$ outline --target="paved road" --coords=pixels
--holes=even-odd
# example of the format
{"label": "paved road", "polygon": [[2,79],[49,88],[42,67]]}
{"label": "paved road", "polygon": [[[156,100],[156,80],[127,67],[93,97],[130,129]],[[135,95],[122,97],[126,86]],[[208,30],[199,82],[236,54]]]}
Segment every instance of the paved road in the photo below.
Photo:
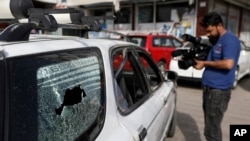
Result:
{"label": "paved road", "polygon": [[[204,123],[202,107],[202,91],[201,87],[199,83],[195,83],[188,81],[182,81],[178,83],[177,93],[178,91],[177,114],[177,126],[175,136],[171,138],[167,138],[166,141],[205,141],[203,134]],[[229,141],[229,130],[230,124],[250,124],[250,77],[244,77],[239,83],[238,87],[232,91],[232,94],[228,109],[225,114],[224,119],[222,123],[223,137],[223,141]]]}

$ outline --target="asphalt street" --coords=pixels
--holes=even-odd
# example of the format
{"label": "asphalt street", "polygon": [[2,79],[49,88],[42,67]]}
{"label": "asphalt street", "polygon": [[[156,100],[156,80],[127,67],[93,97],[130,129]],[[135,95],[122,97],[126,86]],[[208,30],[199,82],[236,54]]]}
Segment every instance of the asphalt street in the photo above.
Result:
{"label": "asphalt street", "polygon": [[[175,136],[171,138],[167,138],[166,141],[205,141],[203,133],[204,124],[204,120],[202,108],[202,93],[201,84],[196,82],[186,81],[179,81],[177,89],[178,94],[177,105],[177,124]],[[230,135],[229,133],[230,125],[237,124],[242,124],[246,125],[246,124],[250,125],[250,77],[246,77],[240,80],[239,84],[236,89],[232,90],[232,94],[228,109],[226,112],[222,123],[223,141],[229,141]]]}

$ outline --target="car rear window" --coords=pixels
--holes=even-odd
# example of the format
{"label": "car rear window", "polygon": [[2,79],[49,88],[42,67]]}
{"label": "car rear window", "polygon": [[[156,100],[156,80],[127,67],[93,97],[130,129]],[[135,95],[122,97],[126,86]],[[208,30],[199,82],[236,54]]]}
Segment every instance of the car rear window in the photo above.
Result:
{"label": "car rear window", "polygon": [[101,129],[104,118],[104,103],[105,99],[104,92],[104,84],[102,83],[104,78],[103,65],[100,52],[96,49],[82,49],[82,50],[63,52],[37,56],[33,56],[9,59],[8,63],[9,69],[10,85],[9,89],[10,93],[9,104],[10,102],[10,118],[10,141],[23,140],[41,141],[78,140],[93,140]]}
{"label": "car rear window", "polygon": [[146,45],[146,37],[138,36],[129,36],[129,37],[131,41],[132,42],[138,45],[138,46],[145,47]]}

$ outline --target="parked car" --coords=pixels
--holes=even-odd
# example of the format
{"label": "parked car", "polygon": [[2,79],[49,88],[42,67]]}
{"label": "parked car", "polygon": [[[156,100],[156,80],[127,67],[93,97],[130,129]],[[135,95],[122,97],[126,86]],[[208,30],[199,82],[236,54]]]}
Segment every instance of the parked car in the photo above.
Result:
{"label": "parked car", "polygon": [[[241,41],[241,50],[239,59],[236,72],[235,71],[236,76],[235,83],[234,81],[233,88],[236,88],[237,85],[239,80],[245,76],[250,74],[250,48],[245,45],[243,41]],[[170,70],[177,72],[178,76],[178,79],[183,80],[201,81],[202,76],[204,69],[200,70],[197,70],[191,66],[187,70],[183,69],[180,69],[178,66],[179,57],[175,57],[171,59],[170,64]],[[209,44],[208,38],[204,37],[203,37],[201,42],[207,44]],[[187,49],[188,49],[193,46],[191,43],[186,43],[184,48]]]}
{"label": "parked car", "polygon": [[[80,140],[97,141],[133,141],[137,140],[150,141],[163,141],[166,136],[173,136],[175,131],[176,121],[176,89],[174,83],[176,76],[174,72],[169,71],[163,76],[157,65],[150,56],[144,49],[129,42],[116,40],[98,39],[89,39],[78,37],[51,35],[28,34],[29,24],[14,24],[5,29],[0,35],[0,128],[0,141],[7,141],[27,140],[38,141]],[[130,65],[126,70],[125,64]]]}
{"label": "parked car", "polygon": [[131,41],[144,48],[149,52],[154,60],[157,64],[161,71],[164,73],[164,71],[169,69],[169,64],[172,57],[171,54],[175,49],[183,46],[183,42],[179,39],[174,36],[165,34],[163,33],[151,33],[147,34],[137,33],[131,33],[127,35],[130,39]]}
{"label": "parked car", "polygon": [[106,39],[121,40],[131,42],[130,38],[125,34],[111,30],[103,30],[105,29],[102,30],[98,32],[88,32],[88,36],[89,38],[102,39]]}

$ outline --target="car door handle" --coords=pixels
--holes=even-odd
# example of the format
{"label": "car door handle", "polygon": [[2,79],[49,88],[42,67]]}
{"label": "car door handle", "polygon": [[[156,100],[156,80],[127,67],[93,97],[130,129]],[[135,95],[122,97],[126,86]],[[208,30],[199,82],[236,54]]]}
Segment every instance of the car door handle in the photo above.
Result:
{"label": "car door handle", "polygon": [[166,104],[168,101],[168,100],[170,97],[172,93],[170,94],[165,97],[163,97],[163,102],[165,106]]}
{"label": "car door handle", "polygon": [[139,137],[140,141],[143,141],[146,136],[147,136],[147,132],[146,128],[143,128],[139,135]]}
{"label": "car door handle", "polygon": [[168,101],[166,97],[163,101],[164,103],[165,106],[167,102]]}

